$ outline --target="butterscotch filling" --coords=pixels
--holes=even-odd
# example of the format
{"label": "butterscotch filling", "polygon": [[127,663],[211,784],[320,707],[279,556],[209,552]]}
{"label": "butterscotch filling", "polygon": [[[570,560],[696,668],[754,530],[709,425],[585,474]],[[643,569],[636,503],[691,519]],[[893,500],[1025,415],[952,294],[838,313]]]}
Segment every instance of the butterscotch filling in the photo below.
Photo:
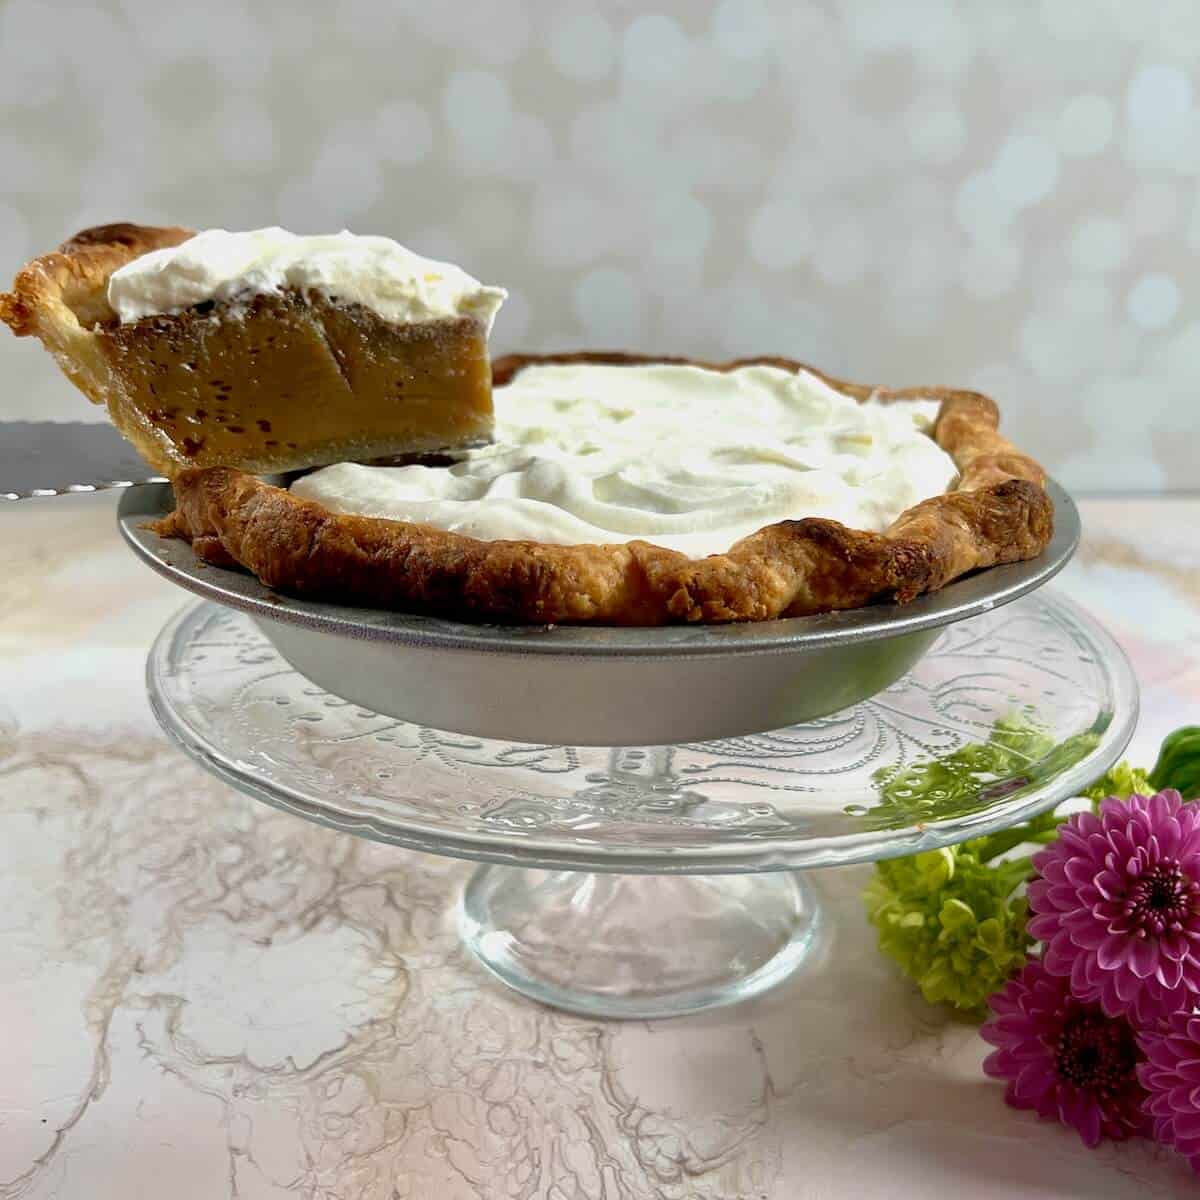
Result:
{"label": "butterscotch filling", "polygon": [[358,458],[375,458],[487,440],[491,426],[491,392],[485,327],[476,317],[462,317],[407,324],[392,323],[360,304],[340,304],[317,294],[258,295],[243,303],[207,302],[174,315],[148,316],[130,324],[111,323],[96,330],[117,386],[110,404],[115,422],[128,433],[130,425],[160,449],[163,468],[225,464],[260,473]]}

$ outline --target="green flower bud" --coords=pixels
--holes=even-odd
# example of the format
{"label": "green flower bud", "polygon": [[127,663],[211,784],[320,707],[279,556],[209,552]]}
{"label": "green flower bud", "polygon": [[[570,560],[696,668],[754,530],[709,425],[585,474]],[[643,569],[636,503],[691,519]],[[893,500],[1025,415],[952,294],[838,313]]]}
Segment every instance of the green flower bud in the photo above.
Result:
{"label": "green flower bud", "polygon": [[988,997],[1023,965],[1031,940],[1025,929],[1026,907],[1023,899],[1012,894],[1029,873],[1028,860],[991,866],[979,857],[989,847],[987,838],[957,846],[879,863],[864,896],[869,918],[877,930],[879,947],[911,977],[929,1003],[945,1003],[966,1012],[981,1012]]}
{"label": "green flower bud", "polygon": [[1132,794],[1149,795],[1159,790],[1152,785],[1149,777],[1145,771],[1132,767],[1128,762],[1122,761],[1112,768],[1099,780],[1084,791],[1083,795],[1097,806],[1104,799],[1110,796],[1126,799]]}

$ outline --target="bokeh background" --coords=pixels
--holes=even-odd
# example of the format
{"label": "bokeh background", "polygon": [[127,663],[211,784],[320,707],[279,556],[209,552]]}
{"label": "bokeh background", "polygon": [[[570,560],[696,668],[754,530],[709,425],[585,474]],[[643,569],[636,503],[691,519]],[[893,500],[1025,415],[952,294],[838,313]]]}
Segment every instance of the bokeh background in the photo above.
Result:
{"label": "bokeh background", "polygon": [[[298,3],[294,0],[76,3],[0,0],[0,274],[85,225],[122,219],[244,229],[278,222],[299,232],[382,232],[512,290],[493,337],[495,350],[601,346],[717,356],[776,351],[867,382],[977,386],[1000,400],[1010,432],[1076,490],[1192,489],[1200,450],[1200,95],[1200,7],[1192,0],[892,0],[579,3],[567,0]],[[35,345],[0,337],[0,417],[96,417]]]}

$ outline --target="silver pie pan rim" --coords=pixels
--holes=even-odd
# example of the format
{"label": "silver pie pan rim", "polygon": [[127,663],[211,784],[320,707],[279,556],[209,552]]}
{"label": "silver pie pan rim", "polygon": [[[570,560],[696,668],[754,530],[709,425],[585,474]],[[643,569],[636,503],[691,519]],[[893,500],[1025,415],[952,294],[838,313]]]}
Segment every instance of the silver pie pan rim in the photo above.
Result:
{"label": "silver pie pan rim", "polygon": [[187,591],[267,621],[299,626],[315,633],[408,646],[496,654],[545,654],[572,657],[671,659],[704,656],[792,653],[889,638],[956,623],[1016,600],[1050,581],[1069,561],[1080,542],[1081,526],[1078,510],[1065,490],[1052,480],[1046,485],[1055,507],[1055,533],[1047,549],[1035,560],[991,567],[905,605],[884,604],[826,614],[736,624],[645,627],[500,625],[457,621],[428,615],[345,605],[276,594],[247,572],[199,563],[187,543],[161,538],[145,525],[173,510],[173,496],[169,484],[146,484],[123,492],[118,509],[119,532],[136,555],[162,576]]}

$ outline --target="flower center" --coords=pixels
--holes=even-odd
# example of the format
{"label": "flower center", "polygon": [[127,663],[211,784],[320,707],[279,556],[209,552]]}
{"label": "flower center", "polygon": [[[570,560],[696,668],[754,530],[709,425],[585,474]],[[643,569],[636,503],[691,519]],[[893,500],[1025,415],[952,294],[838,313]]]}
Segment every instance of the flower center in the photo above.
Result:
{"label": "flower center", "polygon": [[1056,1068],[1060,1078],[1096,1095],[1106,1096],[1121,1090],[1133,1081],[1138,1055],[1136,1040],[1127,1023],[1106,1018],[1098,1011],[1083,1011],[1069,1019],[1063,1028],[1054,1047]]}
{"label": "flower center", "polygon": [[1151,934],[1158,935],[1167,930],[1179,930],[1200,905],[1200,886],[1186,875],[1177,862],[1163,861],[1136,879],[1128,891],[1124,903],[1124,910],[1132,925],[1141,930],[1143,936]]}

